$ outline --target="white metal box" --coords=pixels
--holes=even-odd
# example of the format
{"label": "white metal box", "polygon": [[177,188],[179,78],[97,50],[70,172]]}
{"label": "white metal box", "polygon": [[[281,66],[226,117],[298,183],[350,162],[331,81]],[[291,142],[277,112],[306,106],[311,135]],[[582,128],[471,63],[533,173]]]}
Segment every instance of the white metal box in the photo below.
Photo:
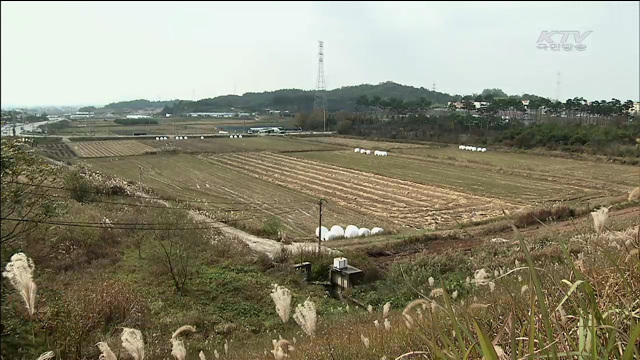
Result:
{"label": "white metal box", "polygon": [[343,257],[338,257],[340,258],[334,258],[334,268],[339,269],[343,269],[347,267],[347,258]]}

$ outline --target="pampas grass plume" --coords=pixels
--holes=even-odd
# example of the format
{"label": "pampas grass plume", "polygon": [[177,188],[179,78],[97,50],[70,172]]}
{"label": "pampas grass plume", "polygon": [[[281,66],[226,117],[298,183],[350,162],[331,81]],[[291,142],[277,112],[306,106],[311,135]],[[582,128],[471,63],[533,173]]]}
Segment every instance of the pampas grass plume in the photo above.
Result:
{"label": "pampas grass plume", "polygon": [[315,305],[308,297],[303,304],[298,304],[295,311],[293,317],[296,322],[303,330],[308,336],[313,337],[315,333],[316,323],[316,312]]}
{"label": "pampas grass plume", "polygon": [[604,228],[608,217],[609,208],[603,207],[601,207],[601,208],[592,212],[591,213],[593,220],[595,229],[597,234],[600,234]]}
{"label": "pampas grass plume", "polygon": [[[38,360],[47,360],[51,359],[55,357],[55,353],[53,351],[49,351],[40,355],[37,359]],[[115,357],[114,358],[115,360]]]}
{"label": "pampas grass plume", "polygon": [[367,348],[368,350],[369,346],[369,339],[363,335],[361,333],[361,340],[363,343],[366,349]]}
{"label": "pampas grass plume", "polygon": [[386,318],[390,310],[391,305],[390,302],[387,302],[383,307],[383,318]]}
{"label": "pampas grass plume", "polygon": [[176,330],[173,334],[171,338],[174,339],[186,332],[196,332],[196,330],[194,326],[188,325],[184,325]]}
{"label": "pampas grass plume", "polygon": [[172,350],[171,354],[178,360],[185,360],[186,356],[186,350],[183,343],[181,339],[172,338],[171,340],[172,346]]}
{"label": "pampas grass plume", "polygon": [[391,329],[391,325],[389,320],[387,319],[385,319],[384,322],[384,326],[386,331],[390,331]]}
{"label": "pampas grass plume", "polygon": [[142,334],[139,330],[130,328],[123,328],[123,332],[121,336],[122,345],[132,357],[136,360],[144,360],[144,344]]}
{"label": "pampas grass plume", "polygon": [[117,360],[117,358],[106,342],[98,342],[96,345],[99,349],[101,352],[99,359],[110,360]]}
{"label": "pampas grass plume", "polygon": [[428,280],[429,286],[432,287],[433,287],[435,283],[435,279],[433,277],[429,277]]}
{"label": "pampas grass plume", "polygon": [[220,357],[218,351],[217,353],[217,349],[214,349],[214,356],[216,359],[220,359],[218,358]]}
{"label": "pampas grass plume", "polygon": [[367,310],[371,315],[373,312],[373,307],[370,305],[367,306]]}
{"label": "pampas grass plume", "polygon": [[1,274],[8,279],[12,285],[20,294],[25,303],[25,305],[30,316],[34,315],[35,309],[35,300],[37,287],[33,280],[33,274],[35,267],[33,261],[21,252],[15,254],[11,257],[10,261],[6,266],[5,271]]}
{"label": "pampas grass plume", "polygon": [[199,359],[202,360],[206,360],[206,358],[203,352],[204,351],[200,351],[199,355]]}
{"label": "pampas grass plume", "polygon": [[291,292],[287,288],[274,284],[271,286],[273,287],[272,291],[270,295],[275,303],[277,313],[280,317],[283,323],[286,323],[289,319],[291,311]]}

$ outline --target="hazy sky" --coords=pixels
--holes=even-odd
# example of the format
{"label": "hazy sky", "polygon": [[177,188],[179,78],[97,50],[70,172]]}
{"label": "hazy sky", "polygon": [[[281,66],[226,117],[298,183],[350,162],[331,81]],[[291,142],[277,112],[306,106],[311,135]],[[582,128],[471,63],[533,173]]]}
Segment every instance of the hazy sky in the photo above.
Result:
{"label": "hazy sky", "polygon": [[[388,81],[430,89],[435,81],[436,90],[456,94],[467,94],[497,87],[510,94],[532,93],[555,98],[557,90],[557,73],[561,72],[560,99],[582,95],[589,99],[640,99],[639,2],[455,3],[345,2],[262,3],[140,2],[105,3],[1,2],[1,105],[105,104],[116,101],[143,98],[154,100],[205,98],[228,94],[292,88],[311,89],[315,87],[317,68],[317,40],[324,40],[327,88]],[[554,51],[538,49],[536,43],[543,30],[594,31],[583,40],[584,51]],[[562,36],[557,35],[553,39],[557,44]],[[573,36],[566,43],[575,44]]]}

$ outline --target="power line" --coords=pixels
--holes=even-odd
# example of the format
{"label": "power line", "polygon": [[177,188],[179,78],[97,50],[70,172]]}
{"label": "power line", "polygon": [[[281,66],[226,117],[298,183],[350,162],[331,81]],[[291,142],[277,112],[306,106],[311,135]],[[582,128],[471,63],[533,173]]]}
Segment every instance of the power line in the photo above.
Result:
{"label": "power line", "polygon": [[[194,230],[220,228],[224,227],[227,225],[222,225],[202,227],[186,227],[182,228],[170,227],[149,227],[147,226],[166,225],[181,225],[194,224],[193,222],[173,223],[129,223],[115,222],[111,223],[99,222],[84,222],[62,221],[42,221],[27,219],[5,218],[4,221],[11,221],[44,224],[64,226],[75,227],[98,228],[105,228],[129,230]],[[266,218],[252,216],[250,217],[227,220],[225,221],[232,223],[247,220],[258,220]],[[222,223],[222,221],[199,221],[198,224],[217,224]],[[299,210],[295,210],[286,212],[270,214],[268,216],[284,215],[298,211]],[[136,226],[143,226],[139,228]]]}
{"label": "power line", "polygon": [[[93,199],[88,199],[87,202],[94,203],[100,203],[118,205],[135,207],[148,208],[172,209],[183,210],[195,210],[187,207],[182,207],[158,205],[138,204],[129,203],[123,202],[116,202]],[[203,210],[221,210],[229,212],[239,212],[251,210],[260,210],[255,208],[239,209],[235,208],[235,209],[220,208],[212,207],[208,207]],[[62,196],[53,194],[43,193],[35,193],[29,193],[32,195],[44,196],[53,198],[66,199],[75,199],[70,196]],[[283,208],[273,208],[272,209],[280,210]],[[246,205],[254,205],[248,203]]]}
{"label": "power line", "polygon": [[[196,200],[189,200],[177,199],[173,200],[160,197],[147,196],[143,196],[132,194],[104,194],[97,192],[92,192],[93,194],[109,196],[116,196],[123,197],[136,198],[148,200],[152,200],[173,201],[180,203],[191,203],[214,204],[236,204],[241,205],[258,204],[262,204],[262,202],[255,202],[241,201],[243,202],[234,201],[222,202],[218,201]],[[38,184],[32,184],[21,182],[5,182],[11,184],[16,184],[50,189],[70,191],[74,191],[76,189],[67,188],[63,187],[53,186]],[[271,203],[285,204],[300,203],[299,201],[295,201],[281,202],[275,201]]]}

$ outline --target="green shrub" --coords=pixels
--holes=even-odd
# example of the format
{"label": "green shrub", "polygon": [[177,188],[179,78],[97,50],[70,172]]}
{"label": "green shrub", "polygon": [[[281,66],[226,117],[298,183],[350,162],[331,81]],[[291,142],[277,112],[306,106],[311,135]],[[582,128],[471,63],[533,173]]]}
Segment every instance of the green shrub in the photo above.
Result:
{"label": "green shrub", "polygon": [[122,125],[140,125],[153,124],[157,126],[158,122],[157,120],[149,119],[118,119],[114,120],[114,123]]}
{"label": "green shrub", "polygon": [[272,216],[264,221],[262,228],[264,236],[271,238],[277,239],[283,226],[281,219],[275,216]]}
{"label": "green shrub", "polygon": [[71,198],[79,202],[84,203],[89,202],[95,197],[93,185],[77,171],[72,171],[65,176],[64,181],[64,186],[69,192]]}

